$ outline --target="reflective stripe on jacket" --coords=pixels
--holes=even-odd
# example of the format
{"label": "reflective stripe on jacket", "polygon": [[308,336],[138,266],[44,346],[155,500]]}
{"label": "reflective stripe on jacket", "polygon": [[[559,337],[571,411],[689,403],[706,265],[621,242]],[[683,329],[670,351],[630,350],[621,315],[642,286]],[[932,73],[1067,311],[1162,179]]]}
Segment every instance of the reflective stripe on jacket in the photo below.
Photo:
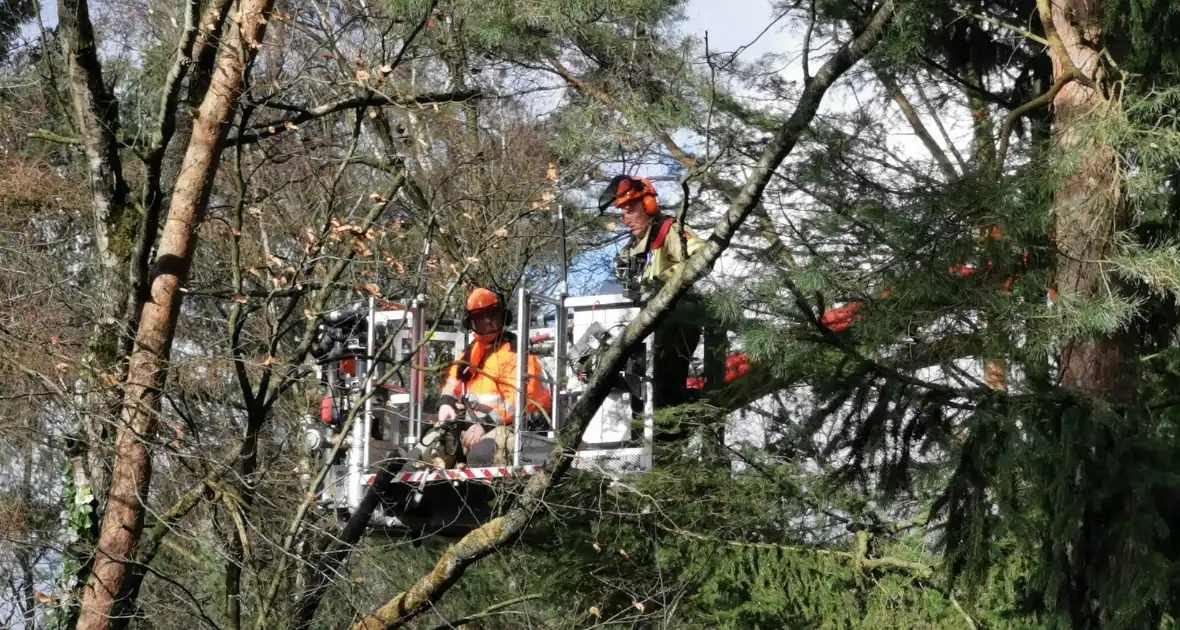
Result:
{"label": "reflective stripe on jacket", "polygon": [[[515,415],[517,395],[517,354],[515,338],[499,341],[493,346],[474,342],[464,353],[464,358],[469,358],[466,362],[461,360],[451,365],[441,392],[440,403],[454,405],[461,400],[465,403],[469,413],[473,413],[474,419],[501,424],[512,424]],[[540,379],[543,375],[541,363],[536,356],[529,355],[527,365],[528,382],[526,390],[528,404],[527,413],[531,414],[543,411],[547,416],[551,408],[551,395],[548,388]]]}

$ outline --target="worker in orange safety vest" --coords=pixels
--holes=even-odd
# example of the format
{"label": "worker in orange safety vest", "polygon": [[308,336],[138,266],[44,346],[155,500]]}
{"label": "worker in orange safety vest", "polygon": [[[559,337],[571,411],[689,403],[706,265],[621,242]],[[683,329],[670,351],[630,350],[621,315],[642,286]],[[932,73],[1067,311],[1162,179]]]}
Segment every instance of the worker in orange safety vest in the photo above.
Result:
{"label": "worker in orange safety vest", "polygon": [[[460,359],[451,365],[441,391],[438,419],[440,423],[455,419],[461,405],[465,412],[465,421],[471,423],[460,435],[460,442],[465,452],[468,465],[508,465],[515,447],[515,438],[512,425],[516,415],[518,344],[515,334],[505,329],[511,322],[512,313],[497,294],[485,288],[477,288],[467,297],[464,321],[465,327],[474,332],[474,340],[464,351]],[[542,365],[535,355],[529,355],[527,362],[526,416],[545,416],[551,408],[551,393],[542,380]]]}

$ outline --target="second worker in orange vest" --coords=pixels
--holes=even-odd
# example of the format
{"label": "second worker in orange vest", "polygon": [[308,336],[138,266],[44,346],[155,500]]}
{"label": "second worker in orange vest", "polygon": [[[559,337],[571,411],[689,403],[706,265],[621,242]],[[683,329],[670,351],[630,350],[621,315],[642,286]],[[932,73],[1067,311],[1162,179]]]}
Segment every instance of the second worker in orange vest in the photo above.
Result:
{"label": "second worker in orange vest", "polygon": [[[477,288],[467,297],[465,323],[474,333],[475,339],[464,351],[459,361],[451,365],[441,391],[438,421],[443,422],[456,418],[459,403],[466,408],[466,421],[471,423],[460,438],[469,466],[510,464],[515,443],[512,425],[516,415],[518,343],[516,335],[505,328],[511,323],[511,314],[497,294],[485,288]],[[527,398],[526,416],[539,415],[546,417],[551,408],[551,393],[540,379],[543,375],[540,361],[530,354],[527,361],[527,383],[525,387]]]}

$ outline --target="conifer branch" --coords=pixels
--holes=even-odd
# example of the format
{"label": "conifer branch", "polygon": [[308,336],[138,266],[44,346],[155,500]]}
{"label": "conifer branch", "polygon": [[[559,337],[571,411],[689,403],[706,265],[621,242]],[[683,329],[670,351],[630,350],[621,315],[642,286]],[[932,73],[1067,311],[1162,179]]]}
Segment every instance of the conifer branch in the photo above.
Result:
{"label": "conifer branch", "polygon": [[855,567],[863,571],[900,572],[922,579],[931,579],[935,573],[935,567],[918,562],[888,556],[877,558],[867,557],[867,539],[865,531],[858,532],[856,550],[852,552],[820,547],[797,546],[772,543],[762,543],[724,539],[682,529],[660,526],[666,531],[685,538],[733,547],[785,552],[797,554],[809,554],[843,559],[852,562]]}

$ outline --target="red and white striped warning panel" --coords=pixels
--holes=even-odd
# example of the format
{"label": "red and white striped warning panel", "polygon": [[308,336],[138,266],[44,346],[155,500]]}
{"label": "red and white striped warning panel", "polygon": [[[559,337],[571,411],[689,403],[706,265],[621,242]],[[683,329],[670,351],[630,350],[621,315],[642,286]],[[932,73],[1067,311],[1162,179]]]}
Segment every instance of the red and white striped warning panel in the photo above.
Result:
{"label": "red and white striped warning panel", "polygon": [[[408,483],[421,483],[424,479],[428,482],[435,481],[461,481],[530,476],[539,472],[542,466],[532,465],[517,467],[485,467],[442,470],[438,469],[424,470],[403,473],[395,478],[395,482]],[[365,484],[373,484],[376,474],[367,474],[365,478]]]}

